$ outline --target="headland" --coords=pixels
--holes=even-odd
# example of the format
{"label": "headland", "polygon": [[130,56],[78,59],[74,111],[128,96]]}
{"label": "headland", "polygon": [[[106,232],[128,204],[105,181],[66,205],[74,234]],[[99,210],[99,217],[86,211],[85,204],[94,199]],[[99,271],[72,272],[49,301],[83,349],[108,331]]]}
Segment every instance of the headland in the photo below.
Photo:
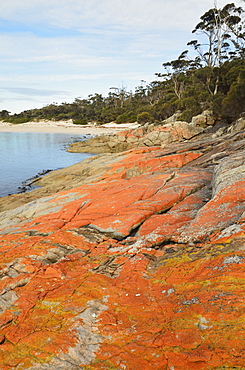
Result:
{"label": "headland", "polygon": [[[244,119],[226,127],[205,120],[205,125],[182,123],[171,120],[155,127],[148,125],[139,129],[121,132],[112,139],[110,134],[106,140],[115,142],[109,150],[105,143],[103,153],[62,170],[52,172],[40,180],[38,191],[9,197],[9,209],[3,201],[0,216],[1,268],[0,325],[0,356],[1,370],[18,369],[45,370],[76,370],[80,368],[89,370],[114,369],[144,370],[155,369],[245,369],[244,343],[245,295],[245,124]],[[96,148],[94,140],[91,145]]]}

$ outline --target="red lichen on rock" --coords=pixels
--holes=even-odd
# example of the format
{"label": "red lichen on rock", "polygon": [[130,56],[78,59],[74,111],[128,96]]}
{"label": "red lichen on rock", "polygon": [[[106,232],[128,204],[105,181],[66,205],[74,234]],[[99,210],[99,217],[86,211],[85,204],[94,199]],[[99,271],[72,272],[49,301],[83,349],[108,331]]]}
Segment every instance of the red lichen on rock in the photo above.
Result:
{"label": "red lichen on rock", "polygon": [[245,298],[244,292],[245,280],[245,210],[244,167],[241,149],[236,153],[237,141],[229,141],[229,150],[233,153],[230,160],[228,154],[214,165],[211,152],[222,144],[212,141],[171,145],[171,148],[137,148],[116,156],[115,160],[97,179],[71,190],[61,192],[10,211],[0,214],[1,277],[0,288],[0,369],[65,370],[82,368],[87,370],[110,369],[146,370],[153,369],[218,369],[245,368],[244,342]]}

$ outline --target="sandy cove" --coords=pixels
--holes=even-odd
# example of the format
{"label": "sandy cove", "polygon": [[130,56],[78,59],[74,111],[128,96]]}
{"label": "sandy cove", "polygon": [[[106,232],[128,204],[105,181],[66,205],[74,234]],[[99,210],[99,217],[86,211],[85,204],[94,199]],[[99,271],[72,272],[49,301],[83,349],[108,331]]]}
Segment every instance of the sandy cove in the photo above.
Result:
{"label": "sandy cove", "polygon": [[117,124],[113,122],[98,126],[94,125],[89,125],[83,126],[75,125],[70,121],[56,121],[58,122],[50,121],[41,121],[37,122],[31,121],[26,123],[20,124],[13,124],[0,121],[0,132],[22,132],[45,133],[62,133],[71,134],[92,135],[111,134],[129,129],[138,127],[138,124],[134,123],[124,124]]}

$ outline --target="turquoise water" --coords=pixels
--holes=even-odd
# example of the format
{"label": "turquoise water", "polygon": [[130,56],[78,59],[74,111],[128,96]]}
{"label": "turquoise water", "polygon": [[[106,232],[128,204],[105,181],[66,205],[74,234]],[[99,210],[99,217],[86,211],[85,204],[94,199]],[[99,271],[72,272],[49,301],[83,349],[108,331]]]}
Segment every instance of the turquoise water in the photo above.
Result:
{"label": "turquoise water", "polygon": [[15,193],[22,192],[22,183],[29,179],[47,170],[54,170],[71,165],[91,156],[91,154],[85,153],[68,153],[66,150],[67,146],[72,143],[88,139],[90,136],[50,133],[24,133],[0,132],[0,197]]}

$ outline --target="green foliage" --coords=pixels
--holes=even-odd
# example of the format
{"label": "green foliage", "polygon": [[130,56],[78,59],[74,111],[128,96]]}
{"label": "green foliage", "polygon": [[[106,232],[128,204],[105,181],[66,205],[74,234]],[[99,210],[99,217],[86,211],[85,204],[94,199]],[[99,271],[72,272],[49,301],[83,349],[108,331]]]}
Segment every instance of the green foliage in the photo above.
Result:
{"label": "green foliage", "polygon": [[137,115],[135,114],[131,115],[129,117],[128,123],[133,123],[137,121]]}
{"label": "green foliage", "polygon": [[225,96],[222,92],[219,92],[213,97],[212,102],[212,110],[214,114],[219,115],[221,114],[222,106],[222,102]]}
{"label": "green foliage", "polygon": [[13,117],[5,118],[4,121],[7,122],[14,124],[20,124],[25,123],[29,121],[30,121],[30,119],[26,117],[22,117],[14,116]]}
{"label": "green foliage", "polygon": [[180,121],[191,122],[193,115],[194,117],[192,109],[185,109],[182,113],[178,119]]}
{"label": "green foliage", "polygon": [[178,108],[178,109],[182,110],[182,113],[180,117],[179,116],[179,120],[189,122],[191,122],[192,117],[201,113],[200,104],[199,104],[197,99],[193,96],[190,96],[179,101]]}
{"label": "green foliage", "polygon": [[107,123],[110,122],[115,121],[117,117],[117,112],[115,112],[114,108],[108,107],[106,107],[102,109],[100,117],[101,122]]}
{"label": "green foliage", "polygon": [[130,112],[126,112],[118,116],[116,120],[116,123],[132,123],[137,121],[137,115],[133,113],[135,112],[129,111]]}
{"label": "green foliage", "polygon": [[148,112],[143,112],[139,114],[138,113],[137,120],[138,123],[143,125],[144,124],[148,122],[152,122],[154,121],[154,117]]}
{"label": "green foliage", "polygon": [[126,123],[128,121],[128,117],[127,113],[124,113],[120,115],[116,118],[116,123]]}
{"label": "green foliage", "polygon": [[239,117],[242,112],[245,112],[245,68],[243,68],[239,73],[237,78],[232,84],[226,97],[225,96],[222,102],[222,111],[223,115],[227,116],[232,120],[233,120]]}
{"label": "green foliage", "polygon": [[79,118],[78,118],[74,120],[73,119],[73,124],[80,125],[87,125],[88,124],[87,120],[83,117]]}
{"label": "green foliage", "polygon": [[0,119],[4,119],[9,116],[9,114],[10,112],[6,110],[2,110],[1,112],[0,110]]}

